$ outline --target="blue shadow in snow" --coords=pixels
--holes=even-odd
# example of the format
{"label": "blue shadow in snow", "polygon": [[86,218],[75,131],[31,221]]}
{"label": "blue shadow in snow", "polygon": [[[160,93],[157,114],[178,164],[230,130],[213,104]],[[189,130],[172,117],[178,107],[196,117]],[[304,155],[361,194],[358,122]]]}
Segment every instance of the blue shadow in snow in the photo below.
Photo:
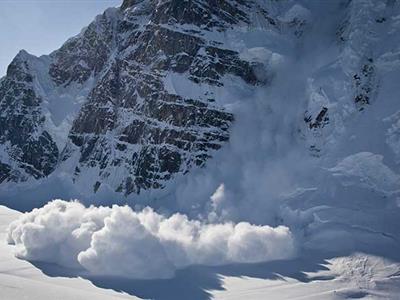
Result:
{"label": "blue shadow in snow", "polygon": [[309,272],[316,272],[327,269],[325,265],[329,264],[324,257],[311,252],[307,257],[297,258],[298,259],[276,261],[254,264],[235,264],[215,267],[199,266],[193,266],[177,271],[175,277],[171,279],[149,280],[135,280],[123,278],[111,277],[89,276],[81,274],[77,270],[67,269],[52,264],[36,262],[31,262],[45,274],[52,277],[81,277],[91,281],[97,287],[114,290],[118,292],[123,292],[140,298],[160,300],[177,300],[181,299],[200,300],[207,300],[212,298],[210,290],[224,290],[223,285],[222,276],[244,277],[243,276],[262,279],[279,280],[285,280],[284,277],[292,278],[304,282],[309,282],[315,280],[329,280],[333,277],[309,277],[304,273]]}

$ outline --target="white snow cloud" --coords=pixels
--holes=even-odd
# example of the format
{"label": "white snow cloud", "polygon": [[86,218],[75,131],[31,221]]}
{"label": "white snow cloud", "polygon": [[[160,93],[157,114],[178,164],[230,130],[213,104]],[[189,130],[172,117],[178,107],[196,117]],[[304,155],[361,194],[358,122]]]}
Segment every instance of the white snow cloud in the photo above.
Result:
{"label": "white snow cloud", "polygon": [[96,208],[92,207],[86,209],[83,205],[77,202],[68,202],[56,200],[43,207],[24,214],[17,220],[10,224],[8,232],[8,243],[17,244],[17,257],[29,260],[45,261],[55,263],[69,267],[81,267],[75,258],[81,250],[89,247],[92,234],[104,226],[104,219],[111,214],[111,209],[103,207]]}
{"label": "white snow cloud", "polygon": [[287,227],[256,226],[246,222],[234,223],[207,224],[201,221],[189,220],[186,215],[176,214],[166,218],[149,208],[136,212],[127,206],[93,207],[86,208],[78,202],[70,202],[55,200],[41,208],[25,214],[10,225],[8,232],[8,242],[16,245],[16,255],[23,259],[56,263],[63,266],[81,268],[95,275],[109,275],[144,279],[172,277],[176,269],[195,264],[218,265],[233,263],[252,263],[292,257],[295,253],[295,242],[291,232]]}
{"label": "white snow cloud", "polygon": [[[299,131],[301,126],[304,122],[302,118],[305,110],[303,99],[307,97],[303,85],[295,83],[304,81],[305,72],[299,62],[293,62],[286,56],[280,67],[279,74],[275,75],[273,83],[264,89],[260,87],[251,97],[247,99],[245,90],[238,90],[235,96],[228,97],[232,102],[228,104],[235,117],[230,133],[229,143],[213,155],[204,168],[194,169],[188,174],[177,178],[175,188],[172,188],[171,212],[178,209],[194,217],[199,215],[210,220],[231,221],[239,222],[243,221],[274,226],[282,224],[282,206],[285,206],[286,195],[299,188],[315,186],[315,174],[320,171],[317,160],[311,156]],[[296,65],[296,73],[293,73],[293,65]],[[296,78],[288,82],[287,78]],[[166,205],[164,200],[161,205]]]}

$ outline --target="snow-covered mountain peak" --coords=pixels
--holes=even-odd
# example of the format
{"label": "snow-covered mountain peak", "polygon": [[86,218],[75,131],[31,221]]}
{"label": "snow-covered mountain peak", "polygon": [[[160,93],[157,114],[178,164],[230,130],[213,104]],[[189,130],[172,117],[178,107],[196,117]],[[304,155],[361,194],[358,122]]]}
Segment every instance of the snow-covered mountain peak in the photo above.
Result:
{"label": "snow-covered mountain peak", "polygon": [[[188,259],[175,258],[175,250],[153,265],[166,268],[165,276],[170,277],[174,268],[200,263],[261,261],[311,251],[331,251],[345,255],[357,251],[399,260],[400,136],[400,109],[398,99],[398,80],[400,73],[400,2],[380,0],[328,1],[195,0],[181,1],[131,0],[100,15],[80,33],[51,54],[37,58],[22,51],[13,61],[6,76],[0,80],[0,196],[2,203],[22,209],[36,207],[54,198],[79,199],[83,204],[56,201],[26,216],[10,230],[10,240],[30,249],[30,242],[20,242],[19,233],[39,222],[43,240],[50,240],[32,257],[43,259],[43,249],[80,248],[69,259],[95,273],[150,278],[161,275],[159,271],[146,274],[125,269],[125,260],[114,261],[107,251],[97,257],[106,264],[98,264],[91,253],[102,250],[91,246],[91,239],[97,239],[99,230],[113,238],[120,233],[126,234],[119,245],[134,245],[121,255],[142,263],[142,240],[136,240],[137,232],[162,241],[155,249],[157,258],[173,242]],[[48,213],[65,219],[67,242],[53,239],[60,231],[45,217]],[[82,205],[93,204],[128,204],[132,207],[95,208]],[[66,264],[64,250],[53,252],[56,261]],[[93,230],[92,211],[99,215],[101,227]],[[74,233],[87,230],[85,245]],[[198,261],[199,253],[210,248],[210,255]],[[357,255],[349,261],[366,265]],[[207,239],[209,230],[219,243]],[[108,230],[106,222],[118,229]],[[339,259],[334,261],[340,265],[348,263]],[[275,238],[283,237],[281,247]],[[158,222],[146,221],[150,215]],[[77,218],[72,223],[69,214]]]}
{"label": "snow-covered mountain peak", "polygon": [[[304,150],[317,160],[327,158],[353,119],[364,116],[359,112],[371,108],[377,100],[382,74],[395,59],[398,4],[381,1],[375,5],[368,1],[317,3],[305,1],[217,1],[205,0],[181,1],[125,0],[120,8],[111,8],[100,15],[79,34],[50,55],[36,58],[22,51],[10,66],[11,73],[1,80],[0,102],[4,110],[2,122],[7,129],[16,127],[22,115],[27,121],[26,138],[17,142],[11,139],[7,130],[1,131],[2,185],[9,187],[28,181],[34,186],[62,178],[74,195],[83,194],[95,200],[102,193],[165,195],[181,179],[196,173],[213,160],[225,151],[243,151],[232,147],[248,137],[236,133],[250,124],[252,134],[257,135],[263,152],[286,154],[292,149],[283,145],[295,143],[300,152]],[[251,123],[243,112],[252,110],[261,125]],[[382,34],[389,40],[383,46],[378,36]],[[24,173],[33,166],[35,177]],[[254,149],[247,149],[249,155],[259,157]],[[37,154],[33,157],[26,152],[33,147]],[[36,140],[44,133],[43,143]],[[269,125],[267,117],[277,122]],[[283,136],[269,138],[278,132]],[[209,186],[214,190],[220,182]],[[49,153],[51,158],[49,166],[47,160]],[[32,118],[32,109],[37,117]]]}

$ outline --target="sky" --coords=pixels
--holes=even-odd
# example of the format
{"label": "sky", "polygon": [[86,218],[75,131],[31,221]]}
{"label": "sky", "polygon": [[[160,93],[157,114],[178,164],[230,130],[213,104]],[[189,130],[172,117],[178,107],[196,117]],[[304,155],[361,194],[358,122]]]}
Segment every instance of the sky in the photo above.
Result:
{"label": "sky", "polygon": [[0,77],[5,75],[7,67],[19,50],[24,49],[30,53],[38,56],[49,53],[58,48],[69,38],[77,34],[94,19],[95,16],[103,12],[106,8],[121,5],[122,0],[0,0]]}

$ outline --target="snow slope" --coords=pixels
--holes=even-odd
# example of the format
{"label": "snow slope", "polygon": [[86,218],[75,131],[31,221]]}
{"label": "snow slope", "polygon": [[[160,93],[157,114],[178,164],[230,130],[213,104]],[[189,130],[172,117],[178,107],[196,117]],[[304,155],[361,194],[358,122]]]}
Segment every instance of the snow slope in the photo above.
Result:
{"label": "snow slope", "polygon": [[9,223],[17,219],[22,214],[0,205],[0,299],[9,300],[19,300],[23,299],[38,300],[120,299],[137,299],[134,294],[146,299],[223,299],[278,299],[350,299],[354,298],[377,299],[400,299],[400,264],[380,257],[358,253],[348,256],[325,259],[320,254],[315,254],[293,260],[280,261],[261,264],[235,265],[220,267],[193,267],[178,272],[174,279],[166,280],[137,281],[114,278],[103,279],[94,277],[85,279],[78,277],[70,270],[49,264],[30,263],[14,257],[15,247],[6,244],[6,229]]}
{"label": "snow slope", "polygon": [[[399,264],[394,264],[379,257],[365,255],[363,254],[356,254],[346,257],[340,257],[327,260],[323,265],[327,269],[316,272],[307,272],[304,276],[308,279],[304,281],[294,279],[289,276],[281,276],[278,272],[276,275],[278,279],[274,280],[266,280],[248,277],[224,277],[224,287],[227,291],[218,291],[213,294],[215,299],[277,299],[281,300],[286,299],[306,299],[310,300],[327,299],[400,299],[400,287]],[[290,262],[286,268],[290,269]]]}

